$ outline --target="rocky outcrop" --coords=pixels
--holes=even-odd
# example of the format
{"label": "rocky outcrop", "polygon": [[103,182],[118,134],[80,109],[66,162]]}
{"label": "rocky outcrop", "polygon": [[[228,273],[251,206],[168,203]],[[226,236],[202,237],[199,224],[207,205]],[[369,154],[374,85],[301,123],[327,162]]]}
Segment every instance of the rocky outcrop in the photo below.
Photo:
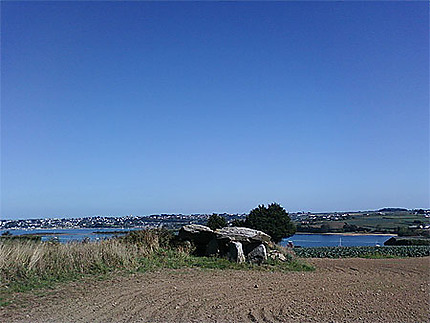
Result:
{"label": "rocky outcrop", "polygon": [[215,238],[215,234],[213,230],[206,226],[194,224],[190,224],[192,225],[187,225],[182,227],[179,231],[178,235],[178,239],[182,241],[190,241],[195,246],[196,250],[196,254],[200,256],[206,255],[206,249],[209,242]]}
{"label": "rocky outcrop", "polygon": [[215,235],[214,231],[209,228],[209,227],[201,225],[195,224],[190,224],[192,225],[187,225],[182,227],[179,231],[178,237],[182,240],[188,240],[193,242],[197,244],[207,244]]}
{"label": "rocky outcrop", "polygon": [[179,232],[178,238],[183,241],[190,241],[196,246],[196,254],[202,256],[218,256],[227,257],[232,261],[240,263],[246,261],[254,263],[261,263],[267,259],[267,245],[270,243],[271,237],[265,233],[261,231],[243,227],[227,227],[214,231],[205,226],[193,224],[182,227]]}
{"label": "rocky outcrop", "polygon": [[261,231],[243,227],[226,227],[221,229],[217,229],[215,232],[217,239],[228,239],[232,241],[237,241],[243,243],[247,243],[264,242],[268,243],[271,239],[271,237],[265,233]]}
{"label": "rocky outcrop", "polygon": [[287,260],[287,259],[284,254],[283,255],[280,251],[274,250],[270,250],[268,253],[268,258],[269,258],[276,261],[286,262]]}
{"label": "rocky outcrop", "polygon": [[266,260],[267,260],[267,250],[265,245],[264,244],[260,244],[248,253],[247,257],[250,262],[260,264]]}

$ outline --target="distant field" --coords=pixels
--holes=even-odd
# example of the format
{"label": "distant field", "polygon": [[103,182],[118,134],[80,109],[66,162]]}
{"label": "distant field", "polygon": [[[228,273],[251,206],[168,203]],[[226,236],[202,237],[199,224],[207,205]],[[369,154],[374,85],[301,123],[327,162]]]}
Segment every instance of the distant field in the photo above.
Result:
{"label": "distant field", "polygon": [[415,214],[411,212],[387,212],[383,213],[375,212],[355,213],[338,220],[329,219],[325,219],[321,217],[312,218],[308,224],[304,226],[304,231],[306,231],[306,227],[311,228],[320,228],[323,226],[330,232],[342,231],[344,225],[355,226],[363,230],[382,232],[396,232],[400,228],[407,228],[413,226],[426,225],[430,225],[430,219],[426,218],[424,214]]}
{"label": "distant field", "polygon": [[400,214],[392,213],[394,214],[384,215],[374,214],[368,215],[356,216],[347,220],[346,222],[351,225],[355,225],[367,228],[374,229],[395,229],[399,227],[415,225],[414,221],[426,222],[430,221],[422,215],[406,214]]}

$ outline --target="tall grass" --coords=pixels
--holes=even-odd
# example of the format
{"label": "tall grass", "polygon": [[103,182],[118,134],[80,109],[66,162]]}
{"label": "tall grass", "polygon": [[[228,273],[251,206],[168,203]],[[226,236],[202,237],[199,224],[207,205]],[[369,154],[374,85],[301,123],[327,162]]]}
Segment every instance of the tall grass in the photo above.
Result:
{"label": "tall grass", "polygon": [[157,230],[145,230],[134,234],[132,238],[122,239],[113,239],[87,243],[75,242],[65,244],[46,242],[22,241],[0,241],[0,288],[19,285],[23,287],[27,284],[36,285],[41,282],[69,279],[88,274],[102,274],[116,270],[137,270],[139,266],[139,259],[149,256],[160,248],[159,236]]}
{"label": "tall grass", "polygon": [[32,275],[43,276],[49,275],[55,277],[63,276],[69,273],[85,274],[97,271],[104,271],[105,268],[117,267],[122,268],[128,268],[134,265],[136,256],[144,253],[135,246],[122,244],[115,240],[84,244],[80,243],[57,244],[25,242],[4,243],[0,244],[0,270],[2,279],[2,283],[27,278]]}
{"label": "tall grass", "polygon": [[40,287],[51,286],[54,282],[71,280],[88,275],[102,275],[115,271],[127,271],[131,272],[144,271],[165,268],[174,268],[193,267],[213,269],[249,269],[285,271],[296,270],[312,270],[312,267],[296,259],[283,263],[278,263],[271,261],[262,266],[247,264],[238,264],[230,262],[226,259],[199,257],[192,256],[186,245],[182,245],[173,239],[173,235],[166,230],[155,230],[134,231],[124,237],[96,242],[77,242],[62,244],[55,242],[42,242],[19,240],[0,240],[0,305],[3,298],[14,291],[25,291]]}

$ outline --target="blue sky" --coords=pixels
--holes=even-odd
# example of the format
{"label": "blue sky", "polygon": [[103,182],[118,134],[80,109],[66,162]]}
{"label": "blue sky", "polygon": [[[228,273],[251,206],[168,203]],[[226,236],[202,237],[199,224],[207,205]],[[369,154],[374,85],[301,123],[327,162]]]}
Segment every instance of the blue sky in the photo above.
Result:
{"label": "blue sky", "polygon": [[1,2],[1,9],[1,163],[1,218],[20,218],[171,213],[247,212],[259,204],[276,201],[290,211],[368,210],[386,206],[429,208],[429,31],[428,4],[424,2],[35,2]]}

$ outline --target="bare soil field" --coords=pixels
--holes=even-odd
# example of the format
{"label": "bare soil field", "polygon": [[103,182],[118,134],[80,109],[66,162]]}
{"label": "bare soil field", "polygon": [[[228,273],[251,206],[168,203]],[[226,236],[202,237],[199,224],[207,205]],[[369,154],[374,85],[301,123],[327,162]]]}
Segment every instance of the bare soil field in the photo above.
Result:
{"label": "bare soil field", "polygon": [[63,284],[55,289],[15,295],[13,304],[0,309],[0,322],[391,322],[430,322],[430,283],[429,278],[430,258],[391,259],[310,259],[317,269],[313,272],[299,272],[279,273],[251,271],[184,269],[137,274],[128,276],[116,276],[104,281],[91,280]]}

